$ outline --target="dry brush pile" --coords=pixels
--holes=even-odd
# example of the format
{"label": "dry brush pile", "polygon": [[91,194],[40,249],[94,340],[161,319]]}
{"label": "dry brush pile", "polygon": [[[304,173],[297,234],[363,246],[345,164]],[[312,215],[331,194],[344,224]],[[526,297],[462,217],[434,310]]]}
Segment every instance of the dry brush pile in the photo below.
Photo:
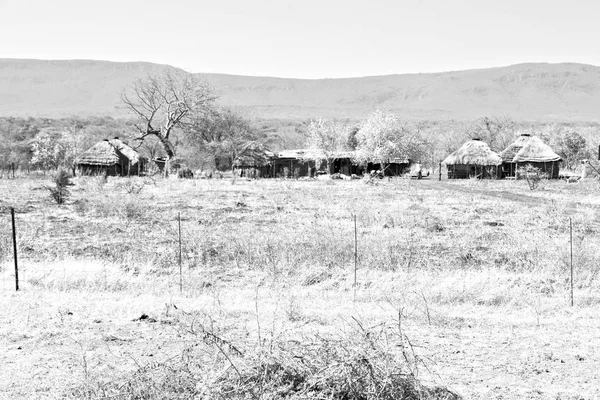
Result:
{"label": "dry brush pile", "polygon": [[176,324],[185,338],[187,346],[180,354],[167,360],[141,366],[132,374],[112,380],[91,380],[82,385],[70,389],[65,395],[70,398],[171,399],[195,398],[202,399],[323,399],[346,400],[459,400],[459,396],[448,389],[421,384],[418,368],[425,366],[413,350],[409,339],[403,334],[400,326],[388,325],[365,329],[358,320],[352,335],[333,337],[314,336],[288,340],[258,339],[259,344],[245,342],[245,347],[240,347],[225,338],[228,333],[223,331],[211,317],[197,313],[189,314],[179,312],[181,319],[168,322]]}

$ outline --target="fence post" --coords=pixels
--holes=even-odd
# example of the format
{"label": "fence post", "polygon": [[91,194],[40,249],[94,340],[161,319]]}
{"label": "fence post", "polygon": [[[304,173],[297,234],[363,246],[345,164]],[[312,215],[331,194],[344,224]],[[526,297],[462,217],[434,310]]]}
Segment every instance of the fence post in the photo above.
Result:
{"label": "fence post", "polygon": [[16,231],[15,216],[15,212],[14,208],[11,207],[11,216],[12,224],[13,242],[14,259],[15,271],[15,279],[16,291],[19,291],[19,285],[18,268],[17,247]]}
{"label": "fence post", "polygon": [[183,289],[182,264],[182,252],[181,231],[181,216],[179,211],[178,216],[178,224],[179,244],[179,262],[180,282],[179,284],[180,288],[180,293],[182,293]]}
{"label": "fence post", "polygon": [[354,287],[358,286],[357,285],[357,271],[358,260],[357,239],[357,217],[355,213],[354,216]]}
{"label": "fence post", "polygon": [[573,245],[572,224],[572,218],[569,218],[570,228],[570,298],[571,306],[574,306],[574,285],[573,278],[574,280],[573,263]]}

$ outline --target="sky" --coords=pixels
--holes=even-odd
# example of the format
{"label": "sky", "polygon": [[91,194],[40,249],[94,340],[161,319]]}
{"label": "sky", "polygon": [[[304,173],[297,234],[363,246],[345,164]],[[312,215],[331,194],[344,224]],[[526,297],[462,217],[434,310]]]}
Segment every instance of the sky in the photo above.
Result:
{"label": "sky", "polygon": [[194,0],[0,0],[0,58],[69,59],[87,59],[117,61],[145,61],[175,66],[191,72],[221,73],[243,75],[303,78],[334,78],[409,73],[423,73],[484,68],[528,62],[573,62],[600,65],[600,23],[600,2],[592,0],[559,1],[555,0],[313,0]]}

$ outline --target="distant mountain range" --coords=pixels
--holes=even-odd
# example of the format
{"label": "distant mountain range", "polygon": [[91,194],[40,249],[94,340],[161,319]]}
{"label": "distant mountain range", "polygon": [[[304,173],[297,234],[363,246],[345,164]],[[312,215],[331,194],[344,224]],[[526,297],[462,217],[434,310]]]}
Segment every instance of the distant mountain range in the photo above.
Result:
{"label": "distant mountain range", "polygon": [[[557,64],[531,63],[496,68],[438,73],[392,75],[354,78],[312,80],[211,74],[199,74],[219,90],[221,104],[249,110],[256,117],[284,119],[303,119],[317,116],[358,119],[379,108],[392,111],[407,119],[448,120],[469,120],[484,116],[508,115],[517,120],[542,121],[600,121],[600,67],[570,63]],[[112,115],[116,117],[127,116],[126,111],[117,108],[120,92],[136,78],[176,68],[170,66],[141,62],[119,63],[103,61],[72,60],[66,61],[0,59],[0,116],[44,116],[51,117]]]}

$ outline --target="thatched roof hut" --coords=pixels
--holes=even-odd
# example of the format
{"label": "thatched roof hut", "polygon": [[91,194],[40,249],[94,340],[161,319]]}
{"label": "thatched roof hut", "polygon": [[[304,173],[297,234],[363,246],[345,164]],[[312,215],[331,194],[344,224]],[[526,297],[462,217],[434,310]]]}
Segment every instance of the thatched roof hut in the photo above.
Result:
{"label": "thatched roof hut", "polygon": [[502,159],[498,154],[491,150],[488,144],[478,139],[472,139],[465,143],[459,149],[447,156],[442,163],[448,167],[448,179],[456,179],[472,177],[483,178],[499,178],[498,167],[502,163]]}
{"label": "thatched roof hut", "polygon": [[320,149],[293,149],[291,150],[284,150],[277,153],[274,159],[274,176],[281,177],[303,177],[307,176],[311,177],[315,175],[317,171],[325,171],[325,154]]}
{"label": "thatched roof hut", "polygon": [[99,142],[83,153],[74,161],[81,174],[88,175],[103,174],[117,176],[137,175],[143,172],[146,164],[146,159],[133,149],[118,138],[110,139]]}
{"label": "thatched roof hut", "polygon": [[265,177],[271,177],[273,174],[273,162],[275,154],[267,149],[260,143],[252,141],[245,145],[233,162],[233,169],[241,176],[256,178]]}
{"label": "thatched roof hut", "polygon": [[548,145],[543,142],[541,138],[527,134],[522,134],[506,149],[500,153],[503,160],[503,164],[502,168],[504,176],[515,176],[519,167],[526,165],[531,165],[536,168],[538,168],[550,178],[558,178],[559,174],[559,164],[562,160],[560,156],[553,151]]}
{"label": "thatched roof hut", "polygon": [[531,138],[531,135],[527,134],[521,134],[514,142],[509,145],[506,149],[499,153],[501,158],[504,163],[512,163],[515,156]]}
{"label": "thatched roof hut", "polygon": [[538,137],[532,137],[515,156],[512,162],[516,164],[517,174],[520,167],[528,165],[538,169],[550,179],[558,179],[559,177],[560,163],[562,160],[560,156],[556,153]]}
{"label": "thatched roof hut", "polygon": [[242,167],[246,166],[261,167],[271,164],[275,154],[267,149],[265,146],[260,143],[252,141],[245,145],[239,153],[235,160],[233,162],[234,167]]}
{"label": "thatched roof hut", "polygon": [[538,137],[531,137],[530,139],[514,157],[512,162],[521,163],[534,163],[555,162],[560,161],[563,159],[556,153]]}

